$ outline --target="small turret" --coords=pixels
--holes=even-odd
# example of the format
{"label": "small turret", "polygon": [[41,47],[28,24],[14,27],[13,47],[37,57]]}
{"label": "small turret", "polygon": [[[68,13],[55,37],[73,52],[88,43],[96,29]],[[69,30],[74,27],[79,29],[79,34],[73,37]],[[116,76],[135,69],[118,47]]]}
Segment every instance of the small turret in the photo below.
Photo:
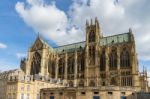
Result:
{"label": "small turret", "polygon": [[87,19],[86,21],[86,27],[90,26],[89,25],[89,23]]}
{"label": "small turret", "polygon": [[26,58],[22,58],[24,59],[21,59],[20,66],[20,67],[25,73],[26,63]]}
{"label": "small turret", "polygon": [[93,25],[93,22],[91,17],[91,25]]}
{"label": "small turret", "polygon": [[95,23],[96,27],[99,27],[99,23],[97,17],[95,19]]}
{"label": "small turret", "polygon": [[135,42],[134,39],[133,33],[131,28],[129,28],[130,37],[130,41]]}
{"label": "small turret", "polygon": [[132,29],[130,27],[129,29],[129,33],[132,33]]}

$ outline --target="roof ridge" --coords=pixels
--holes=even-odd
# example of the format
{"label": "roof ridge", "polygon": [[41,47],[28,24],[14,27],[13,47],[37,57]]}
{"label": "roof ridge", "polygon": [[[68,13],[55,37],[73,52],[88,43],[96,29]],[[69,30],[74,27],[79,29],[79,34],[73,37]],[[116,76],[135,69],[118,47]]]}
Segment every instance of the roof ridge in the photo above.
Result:
{"label": "roof ridge", "polygon": [[57,48],[67,46],[77,44],[86,42],[84,41],[79,41],[81,42],[70,43],[72,44],[67,44],[56,47],[54,47],[54,49]]}
{"label": "roof ridge", "polygon": [[111,35],[103,37],[104,38],[106,38],[116,36],[120,35],[129,34],[129,32],[125,32],[127,33],[121,33],[113,35]]}

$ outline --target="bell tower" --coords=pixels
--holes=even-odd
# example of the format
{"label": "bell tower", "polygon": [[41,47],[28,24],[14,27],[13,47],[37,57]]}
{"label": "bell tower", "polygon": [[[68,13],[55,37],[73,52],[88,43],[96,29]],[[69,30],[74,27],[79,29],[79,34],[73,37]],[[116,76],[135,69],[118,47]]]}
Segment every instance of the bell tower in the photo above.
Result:
{"label": "bell tower", "polygon": [[[100,30],[99,23],[97,19],[96,17],[95,20],[94,25],[93,22],[92,18],[90,24],[89,21],[86,21],[86,48],[85,53],[86,59],[85,57],[86,70],[85,74],[86,80],[86,85],[89,86],[98,86],[99,80],[98,81],[99,77],[99,61],[100,45],[100,37],[101,39]],[[97,78],[95,81],[94,78]]]}

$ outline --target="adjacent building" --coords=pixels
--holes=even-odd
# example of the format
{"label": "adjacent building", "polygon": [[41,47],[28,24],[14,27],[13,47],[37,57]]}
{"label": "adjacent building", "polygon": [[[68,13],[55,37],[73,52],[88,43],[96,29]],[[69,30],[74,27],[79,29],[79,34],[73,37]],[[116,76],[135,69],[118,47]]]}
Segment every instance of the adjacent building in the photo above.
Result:
{"label": "adjacent building", "polygon": [[11,75],[17,75],[19,71],[20,70],[15,69],[13,70],[2,72],[0,74],[0,99],[7,99],[7,85],[8,87],[7,82],[10,74]]}
{"label": "adjacent building", "polygon": [[4,72],[3,71],[0,75],[0,99],[40,99],[40,89],[45,88],[55,88],[59,87],[59,88],[64,86],[64,84],[62,80],[58,79],[57,80],[55,79],[50,78],[45,76],[35,75],[28,75],[24,74],[24,72],[22,70],[18,69],[19,70],[15,69],[17,70],[12,70]]}

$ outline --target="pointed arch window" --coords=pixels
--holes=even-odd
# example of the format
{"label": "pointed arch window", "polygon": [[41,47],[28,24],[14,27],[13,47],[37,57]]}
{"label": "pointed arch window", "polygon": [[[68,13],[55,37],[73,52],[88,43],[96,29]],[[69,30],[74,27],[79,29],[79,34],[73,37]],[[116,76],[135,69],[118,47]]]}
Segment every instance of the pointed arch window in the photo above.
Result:
{"label": "pointed arch window", "polygon": [[89,56],[91,57],[95,57],[95,47],[94,46],[90,46],[89,49]]}
{"label": "pointed arch window", "polygon": [[100,69],[101,71],[105,71],[106,65],[106,61],[105,52],[104,50],[100,57]]}
{"label": "pointed arch window", "polygon": [[32,59],[31,68],[30,74],[33,75],[35,74],[39,74],[41,67],[41,55],[37,52],[35,52]]}
{"label": "pointed arch window", "polygon": [[68,60],[68,74],[73,74],[74,72],[74,58],[73,57],[69,57]]}
{"label": "pointed arch window", "polygon": [[120,64],[121,68],[126,68],[130,67],[130,57],[129,52],[125,49],[121,52],[120,56],[121,54],[120,59]]}
{"label": "pointed arch window", "polygon": [[79,54],[77,58],[78,68],[78,72],[83,72],[84,70],[84,57],[83,56],[85,55],[80,54],[80,56]]}
{"label": "pointed arch window", "polygon": [[112,50],[111,54],[110,52],[109,58],[110,70],[117,69],[117,54],[116,50]]}
{"label": "pointed arch window", "polygon": [[51,75],[52,78],[56,77],[55,76],[55,62],[51,60],[48,62],[48,71]]}
{"label": "pointed arch window", "polygon": [[91,31],[89,34],[89,44],[91,42],[95,42],[95,35],[94,31]]}
{"label": "pointed arch window", "polygon": [[58,73],[59,71],[59,75],[63,75],[64,73],[64,66],[65,64],[63,58],[60,58],[59,63],[59,68]]}
{"label": "pointed arch window", "polygon": [[89,60],[90,65],[91,64],[95,64],[95,46],[90,46],[89,49],[89,58],[90,56]]}

